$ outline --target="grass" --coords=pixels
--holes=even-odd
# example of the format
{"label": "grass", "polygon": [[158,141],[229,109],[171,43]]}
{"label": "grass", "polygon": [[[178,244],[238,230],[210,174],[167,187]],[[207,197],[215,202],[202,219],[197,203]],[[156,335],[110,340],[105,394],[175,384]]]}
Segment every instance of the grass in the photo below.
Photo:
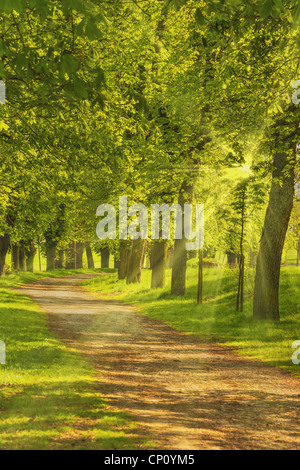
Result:
{"label": "grass", "polygon": [[300,366],[294,365],[291,360],[291,356],[294,351],[291,347],[293,341],[300,340],[300,267],[282,267],[280,293],[280,314],[281,320],[277,322],[263,321],[255,321],[252,317],[252,295],[254,283],[254,271],[247,269],[245,305],[242,313],[235,310],[237,280],[237,270],[226,268],[204,268],[203,303],[199,306],[196,301],[197,293],[197,260],[190,260],[188,263],[186,297],[170,296],[171,269],[166,271],[166,288],[151,290],[150,285],[151,274],[150,270],[143,270],[141,283],[126,285],[126,281],[118,281],[116,273],[82,282],[85,288],[104,297],[114,297],[123,302],[138,306],[143,313],[155,319],[161,320],[176,329],[191,334],[195,334],[210,340],[216,340],[224,345],[233,349],[237,354],[263,361],[268,364],[281,367],[293,375],[300,376]]}
{"label": "grass", "polygon": [[[45,277],[45,273],[23,273],[19,275],[10,275],[0,281],[0,306],[1,310],[0,339],[6,343],[6,365],[0,365],[0,450],[9,450],[32,449],[37,450],[60,449],[134,449],[141,444],[134,433],[138,426],[125,413],[114,411],[110,411],[100,392],[101,379],[96,372],[80,355],[63,345],[57,336],[48,331],[46,316],[33,301],[24,295],[15,291],[9,291],[7,287],[16,287],[22,283]],[[59,276],[61,272],[46,272],[47,276]]]}

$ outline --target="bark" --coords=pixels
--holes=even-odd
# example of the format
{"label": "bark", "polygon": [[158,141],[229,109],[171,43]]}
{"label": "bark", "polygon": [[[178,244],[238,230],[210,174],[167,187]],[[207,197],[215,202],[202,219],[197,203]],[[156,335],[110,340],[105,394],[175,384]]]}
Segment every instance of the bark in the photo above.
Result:
{"label": "bark", "polygon": [[124,279],[126,278],[128,270],[129,259],[130,257],[131,244],[130,242],[125,240],[121,240],[120,243],[120,258],[118,272],[118,278],[119,280]]}
{"label": "bark", "polygon": [[[274,161],[273,179],[270,192],[268,207],[266,213],[257,261],[254,293],[253,314],[254,318],[260,319],[279,320],[279,290],[280,268],[283,247],[290,216],[293,204],[294,186],[294,171],[290,169],[288,176],[283,173],[289,163],[286,155],[281,153],[275,156]],[[280,177],[281,185],[277,182]]]}
{"label": "bark", "polygon": [[64,263],[64,250],[61,249],[57,251],[57,256],[55,262],[55,268],[58,269],[63,269]]}
{"label": "bark", "polygon": [[203,301],[203,250],[200,249],[199,251],[199,255],[198,274],[198,284],[197,299],[197,303],[202,303]]}
{"label": "bark", "polygon": [[186,242],[185,238],[181,239],[175,240],[174,247],[174,253],[172,273],[171,288],[171,295],[177,295],[184,296],[185,294],[186,267],[187,257],[185,246]]}
{"label": "bark", "polygon": [[296,251],[297,249],[297,258],[296,265],[299,266],[300,252],[300,236],[297,243]]}
{"label": "bark", "polygon": [[85,245],[83,242],[77,242],[76,244],[75,263],[75,269],[82,269],[83,267],[83,256]]}
{"label": "bark", "polygon": [[109,257],[110,255],[109,248],[105,247],[106,248],[101,249],[101,268],[109,268]]}
{"label": "bark", "polygon": [[146,246],[145,240],[139,238],[139,239],[133,241],[130,256],[127,275],[126,282],[127,284],[140,282],[141,277],[142,263],[143,263],[145,244]]}
{"label": "bark", "polygon": [[66,256],[65,269],[75,269],[76,265],[76,242],[70,242],[68,245],[66,252]]}
{"label": "bark", "polygon": [[251,247],[250,249],[249,262],[249,266],[250,268],[254,268],[255,267],[256,257],[256,253]]}
{"label": "bark", "polygon": [[6,257],[10,243],[10,237],[8,234],[4,234],[4,235],[0,237],[0,273],[1,277],[5,276],[5,265]]}
{"label": "bark", "polygon": [[[174,243],[174,248],[172,272],[171,285],[171,294],[174,295],[184,296],[185,294],[186,271],[187,259],[186,243],[187,241],[183,233],[182,234],[182,239],[176,239]],[[190,203],[192,198],[192,192],[193,188],[191,184],[184,182],[182,186],[180,195],[179,196],[178,203],[182,208],[182,227],[184,227],[184,203]]]}
{"label": "bark", "polygon": [[57,244],[55,243],[50,243],[52,244],[48,244],[46,254],[47,261],[46,268],[47,271],[51,270],[55,270],[55,266],[56,250]]}
{"label": "bark", "polygon": [[167,244],[166,240],[161,240],[159,241],[155,241],[153,245],[152,252],[152,271],[151,284],[151,288],[163,288],[165,285],[165,274],[167,254]]}
{"label": "bark", "polygon": [[167,270],[168,268],[172,268],[173,264],[173,248],[169,248],[167,254],[166,266]]}
{"label": "bark", "polygon": [[87,242],[85,243],[86,257],[87,255],[88,268],[90,269],[94,269],[94,262],[93,255],[90,244],[91,243]]}
{"label": "bark", "polygon": [[237,253],[236,253],[231,250],[230,250],[226,252],[227,258],[227,262],[229,266],[229,267],[233,268],[236,267],[237,263],[238,257]]}
{"label": "bark", "polygon": [[19,250],[19,260],[20,270],[22,271],[26,271],[26,258],[24,246],[23,246],[21,242]]}
{"label": "bark", "polygon": [[118,269],[119,265],[119,261],[115,255],[114,257],[114,269]]}
{"label": "bark", "polygon": [[25,249],[26,263],[26,270],[29,272],[34,272],[34,260],[36,252],[36,249],[33,241],[30,241],[27,245]]}
{"label": "bark", "polygon": [[12,267],[12,271],[18,271],[20,270],[19,251],[19,245],[17,244],[12,244],[11,247],[11,251]]}

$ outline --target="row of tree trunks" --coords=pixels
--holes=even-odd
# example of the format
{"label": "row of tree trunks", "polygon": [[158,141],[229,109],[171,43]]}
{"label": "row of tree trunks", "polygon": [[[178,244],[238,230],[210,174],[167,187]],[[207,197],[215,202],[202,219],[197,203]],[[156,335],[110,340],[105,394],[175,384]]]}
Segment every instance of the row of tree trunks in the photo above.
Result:
{"label": "row of tree trunks", "polygon": [[17,244],[11,244],[10,248],[11,252],[11,263],[12,271],[21,271],[34,272],[34,260],[36,253],[36,249],[33,241],[22,241]]}
{"label": "row of tree trunks", "polygon": [[57,244],[55,243],[48,245],[46,254],[47,258],[47,270],[52,270],[65,268],[66,269],[83,269],[83,258],[84,250],[86,250],[87,261],[89,269],[94,269],[94,262],[91,247],[89,242],[84,243],[82,242],[74,242],[70,242],[66,250],[57,250]]}

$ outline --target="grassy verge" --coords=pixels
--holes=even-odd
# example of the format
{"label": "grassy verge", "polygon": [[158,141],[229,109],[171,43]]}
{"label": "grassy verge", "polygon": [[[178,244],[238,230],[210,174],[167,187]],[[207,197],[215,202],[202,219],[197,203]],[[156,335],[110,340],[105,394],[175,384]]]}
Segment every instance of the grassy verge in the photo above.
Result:
{"label": "grassy verge", "polygon": [[235,350],[237,354],[261,360],[269,364],[281,367],[292,374],[300,376],[300,365],[294,365],[291,360],[291,356],[294,351],[291,347],[293,341],[300,340],[300,267],[283,267],[281,276],[280,299],[280,314],[282,319],[278,322],[254,321],[252,317],[252,303],[253,279],[254,273],[248,270],[247,274],[245,306],[242,313],[235,311],[237,276],[237,271],[226,268],[204,268],[204,303],[198,306],[196,302],[197,290],[197,271],[196,260],[190,260],[188,264],[186,297],[182,298],[169,295],[171,271],[167,269],[165,289],[149,289],[151,274],[150,270],[143,270],[141,283],[137,285],[133,284],[127,285],[125,281],[118,281],[116,273],[96,279],[86,280],[83,284],[88,290],[104,297],[109,296],[127,303],[139,306],[146,315],[165,322],[177,330],[215,340]]}
{"label": "grassy verge", "polygon": [[[140,445],[135,433],[137,426],[128,416],[121,412],[110,411],[100,393],[99,378],[94,370],[76,353],[65,347],[55,335],[49,332],[45,315],[34,302],[20,293],[8,290],[7,287],[16,287],[22,283],[45,277],[45,273],[30,274],[25,273],[20,275],[12,275],[0,280],[0,339],[6,343],[6,365],[0,365],[0,449],[106,449],[134,449]],[[46,273],[47,276],[57,276],[63,274],[57,271],[53,273]]]}

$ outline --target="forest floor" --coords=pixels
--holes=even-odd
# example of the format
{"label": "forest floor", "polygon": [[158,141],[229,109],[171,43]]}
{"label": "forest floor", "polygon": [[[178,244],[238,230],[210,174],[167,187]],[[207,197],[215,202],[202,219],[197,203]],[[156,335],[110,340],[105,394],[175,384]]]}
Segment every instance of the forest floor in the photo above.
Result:
{"label": "forest floor", "polygon": [[57,278],[49,278],[21,286],[18,290],[34,299],[48,315],[50,329],[57,334],[70,349],[80,352],[100,374],[100,391],[111,410],[117,409],[128,413],[140,424],[139,431],[141,439],[149,437],[154,444],[153,449],[199,450],[206,449],[300,449],[300,380],[281,369],[268,366],[262,362],[240,357],[228,348],[214,342],[176,331],[160,321],[146,317],[136,309],[116,302],[112,295],[111,300],[103,300],[85,291],[78,283],[92,274],[80,274]]}

